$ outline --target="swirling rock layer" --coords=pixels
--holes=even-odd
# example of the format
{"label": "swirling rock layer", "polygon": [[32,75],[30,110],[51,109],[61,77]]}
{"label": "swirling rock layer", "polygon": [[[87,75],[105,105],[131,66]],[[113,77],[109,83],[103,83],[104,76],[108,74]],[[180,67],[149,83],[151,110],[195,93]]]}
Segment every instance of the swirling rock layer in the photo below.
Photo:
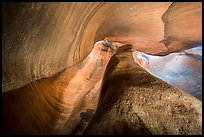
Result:
{"label": "swirling rock layer", "polygon": [[193,47],[196,42],[201,42],[202,31],[201,3],[158,3],[140,2],[136,3],[110,2],[104,3],[98,2],[94,3],[90,2],[83,2],[57,3],[3,3],[2,16],[3,34],[2,38],[3,62],[3,85],[2,83],[3,92],[18,88],[23,86],[34,80],[51,76],[64,69],[72,66],[83,60],[90,52],[94,43],[107,37],[122,42],[134,45],[137,50],[152,54],[164,54],[185,48]]}
{"label": "swirling rock layer", "polygon": [[[79,114],[75,112],[85,105],[89,105],[92,95],[79,99],[77,103],[72,101],[72,96],[67,95],[67,103],[73,105],[71,118],[73,123],[78,124],[77,128],[69,127],[70,123],[64,123],[64,114],[70,114],[62,103],[61,84],[52,83],[63,70],[68,70],[68,75],[63,83],[67,85],[77,72],[71,68],[84,60],[92,50],[94,43],[105,38],[111,41],[117,41],[126,44],[132,45],[133,50],[137,50],[146,53],[154,55],[163,55],[195,47],[197,43],[202,43],[202,2],[195,3],[191,2],[181,3],[146,3],[142,2],[136,3],[109,2],[57,3],[40,3],[3,3],[2,15],[3,19],[2,24],[3,28],[2,32],[3,74],[3,81],[2,86],[3,92],[8,92],[3,94],[3,120],[5,133],[26,134],[82,134],[86,124],[76,121],[80,118],[85,121],[89,121],[93,115],[94,110],[90,109],[85,109]],[[100,105],[93,120],[84,134],[202,134],[201,129],[201,101],[178,89],[171,87],[166,83],[152,76],[134,62],[128,53],[124,53],[111,61],[104,79],[104,85]],[[99,85],[97,84],[89,89],[98,89]],[[80,83],[80,80],[76,80],[71,84]],[[77,87],[83,91],[83,84]],[[87,75],[80,75],[83,79]],[[189,69],[192,64],[188,63]],[[95,107],[96,103],[91,105]]]}

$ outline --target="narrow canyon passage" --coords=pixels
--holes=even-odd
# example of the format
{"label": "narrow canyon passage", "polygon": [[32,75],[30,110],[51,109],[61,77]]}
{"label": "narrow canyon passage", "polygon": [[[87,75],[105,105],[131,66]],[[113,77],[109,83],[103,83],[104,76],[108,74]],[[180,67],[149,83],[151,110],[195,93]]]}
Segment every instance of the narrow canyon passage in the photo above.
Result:
{"label": "narrow canyon passage", "polygon": [[3,134],[29,134],[34,135],[49,134],[53,135],[58,134],[83,134],[111,134],[115,135],[128,134],[138,135],[143,134],[161,135],[184,134],[202,134],[202,15],[202,2],[196,2],[74,2],[27,2],[3,3],[2,10],[2,78],[3,120]]}
{"label": "narrow canyon passage", "polygon": [[198,134],[202,134],[202,103],[196,98],[190,95],[183,91],[178,89],[171,86],[165,82],[157,78],[150,74],[145,70],[137,64],[135,62],[130,51],[126,52],[117,55],[113,57],[107,69],[106,76],[103,87],[99,105],[96,114],[86,130],[85,134],[94,134],[101,135],[99,134],[118,135],[149,135],[147,134],[159,135]]}

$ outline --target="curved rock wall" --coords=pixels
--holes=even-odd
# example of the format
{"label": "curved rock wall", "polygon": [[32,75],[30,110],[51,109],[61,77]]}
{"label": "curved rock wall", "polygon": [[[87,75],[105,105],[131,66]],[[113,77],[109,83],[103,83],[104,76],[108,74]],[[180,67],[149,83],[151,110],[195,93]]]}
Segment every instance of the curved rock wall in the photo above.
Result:
{"label": "curved rock wall", "polygon": [[113,57],[107,69],[106,79],[104,79],[104,83],[100,100],[98,108],[95,115],[93,119],[87,128],[85,134],[92,135],[146,135],[150,134],[155,135],[195,135],[202,134],[202,105],[201,101],[185,92],[171,86],[165,82],[155,77],[150,74],[145,70],[135,63],[132,57],[131,52],[127,53],[119,54]]}
{"label": "curved rock wall", "polygon": [[165,25],[164,42],[169,51],[170,52],[179,51],[190,48],[194,47],[197,43],[202,43],[202,4],[198,2],[197,3],[193,2],[174,2],[168,9],[162,17],[162,21],[163,20]]}
{"label": "curved rock wall", "polygon": [[[94,3],[90,2],[50,3],[20,3],[3,3],[2,15],[3,19],[2,24],[2,29],[3,79],[2,88],[4,92],[8,92],[3,94],[4,106],[4,124],[5,132],[9,133],[9,127],[14,133],[27,134],[51,134],[60,133],[65,134],[69,132],[63,128],[56,128],[60,123],[52,123],[59,117],[63,119],[63,115],[62,110],[67,111],[66,107],[59,105],[62,98],[61,94],[56,93],[55,91],[60,91],[61,84],[69,85],[69,80],[75,73],[70,71],[67,80],[63,81],[59,84],[54,85],[49,80],[55,78],[54,75],[60,75],[63,70],[68,70],[83,61],[93,48],[94,43],[105,38],[111,41],[117,41],[126,45],[131,45],[133,50],[141,51],[148,54],[157,55],[166,55],[170,53],[192,48],[198,43],[202,43],[202,24],[202,11],[201,2],[195,3],[176,3],[166,2],[168,3],[130,2],[126,3],[120,2],[98,2]],[[117,111],[116,116],[120,118],[119,114],[131,110],[127,117],[118,122],[123,126],[116,127],[116,131],[112,131],[109,127],[110,120],[104,124],[102,131],[97,129],[93,132],[91,127],[87,130],[87,134],[91,133],[102,134],[108,133],[113,134],[177,134],[201,134],[201,101],[153,77],[144,70],[136,65],[134,61],[127,56],[119,59],[126,60],[126,67],[114,70],[114,65],[113,70],[122,74],[132,72],[128,69],[136,70],[129,77],[116,77],[116,81],[119,80],[127,84],[116,83],[117,88],[121,87],[121,89],[127,87],[127,92],[133,95],[132,102],[134,109],[131,109],[132,105],[118,102],[115,107],[124,107],[124,110]],[[68,91],[66,102],[73,104],[72,106],[73,112],[85,104],[89,104],[91,100],[79,98],[83,103],[73,103]],[[105,84],[104,89],[110,90],[106,102],[111,101],[111,94],[115,94],[114,85],[109,86]],[[135,79],[134,84],[145,84],[141,88],[133,87],[137,90],[128,90],[133,85],[128,85],[128,81]],[[151,127],[160,112],[164,119],[159,121],[159,125]],[[103,114],[108,117],[104,111],[96,115],[96,118],[90,126],[99,120],[97,127],[100,126],[100,121],[97,117]],[[111,79],[115,73],[105,76],[104,81]],[[133,123],[131,123],[122,130],[124,124],[133,119]],[[137,76],[139,72],[144,72],[143,78]],[[134,128],[134,119],[140,126]],[[82,114],[84,120],[84,115],[89,116],[89,111]],[[100,52],[107,52],[107,46]],[[48,83],[42,84],[38,81],[48,81]],[[107,108],[99,107],[99,112]],[[70,119],[75,120],[74,112]],[[77,86],[73,83],[70,89]],[[145,111],[144,115],[138,115],[143,111]],[[132,115],[139,117],[131,119]],[[83,95],[82,83],[80,87]],[[126,89],[117,91],[119,92],[126,91]],[[71,125],[66,123],[65,128]],[[81,83],[80,79],[74,81]],[[114,117],[113,112],[109,118]],[[113,104],[107,104],[112,108]],[[161,112],[158,108],[164,108]],[[143,92],[141,97],[139,91]],[[69,128],[71,134],[73,129]],[[85,75],[80,75],[83,79]],[[140,107],[141,103],[145,107]],[[80,131],[80,122],[79,129],[76,134]],[[151,114],[148,111],[153,110]],[[121,95],[126,98],[125,94]],[[119,96],[117,99],[122,100]],[[55,129],[61,130],[56,132]],[[35,83],[33,87],[31,83]],[[145,91],[150,94],[148,96]],[[162,95],[161,99],[158,95]],[[143,100],[139,100],[140,96]]]}
{"label": "curved rock wall", "polygon": [[83,60],[90,52],[94,43],[96,31],[104,17],[101,17],[102,13],[106,15],[110,10],[109,5],[102,3],[20,3],[16,4],[14,3],[6,4],[6,2],[3,6],[3,49],[3,91],[7,91],[13,89],[18,88],[34,80],[50,76]]}
{"label": "curved rock wall", "polygon": [[[172,37],[178,39],[176,40],[199,42],[201,41],[201,3],[150,3],[138,2],[134,3],[130,2],[126,3],[116,2],[118,3],[111,2],[103,3],[99,2],[94,3],[88,2],[82,3],[78,2],[76,3],[70,2],[72,3],[4,3],[2,12],[3,22],[3,49],[3,92],[11,90],[25,85],[34,80],[51,76],[56,73],[81,61],[86,57],[91,50],[94,42],[108,37],[112,39],[134,45],[138,50],[153,54],[165,53],[169,50],[167,48],[173,46],[166,46],[158,41],[163,40],[165,30],[165,39],[168,43]],[[179,50],[181,47],[179,43],[173,45],[175,51],[179,46]],[[174,29],[179,25],[179,29]],[[170,5],[171,9],[167,9]]]}
{"label": "curved rock wall", "polygon": [[198,47],[193,48],[186,50],[182,52],[172,53],[168,55],[164,56],[154,56],[147,54],[138,51],[134,52],[133,56],[138,64],[149,72],[153,75],[163,80],[169,84],[173,86],[183,90],[189,93],[199,99],[202,100],[202,44]]}

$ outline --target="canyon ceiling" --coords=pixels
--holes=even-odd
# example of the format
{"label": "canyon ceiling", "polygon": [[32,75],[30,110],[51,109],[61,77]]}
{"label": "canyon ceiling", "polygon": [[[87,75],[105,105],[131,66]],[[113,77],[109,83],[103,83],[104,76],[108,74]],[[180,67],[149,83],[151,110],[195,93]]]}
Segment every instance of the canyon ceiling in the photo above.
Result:
{"label": "canyon ceiling", "polygon": [[[202,134],[202,128],[201,124],[202,114],[202,11],[202,2],[196,2],[77,2],[23,2],[19,3],[2,3],[2,78],[4,134]],[[65,107],[67,102],[71,106],[69,110]],[[64,114],[70,114],[68,119]],[[70,93],[75,89],[77,93]],[[86,82],[87,75],[89,79]]]}

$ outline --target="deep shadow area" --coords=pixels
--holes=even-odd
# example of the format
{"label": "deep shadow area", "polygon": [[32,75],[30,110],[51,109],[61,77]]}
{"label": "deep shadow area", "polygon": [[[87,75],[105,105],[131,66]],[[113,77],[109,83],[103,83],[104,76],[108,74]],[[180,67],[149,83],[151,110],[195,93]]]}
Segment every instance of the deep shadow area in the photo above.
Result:
{"label": "deep shadow area", "polygon": [[148,72],[135,63],[132,57],[131,50],[127,51],[114,56],[109,63],[104,80],[104,84],[101,92],[101,96],[100,101],[96,114],[86,130],[85,134],[124,135],[131,135],[164,134],[170,135],[179,134],[202,134],[201,125],[201,101],[179,89],[173,87],[161,80],[148,73]]}

